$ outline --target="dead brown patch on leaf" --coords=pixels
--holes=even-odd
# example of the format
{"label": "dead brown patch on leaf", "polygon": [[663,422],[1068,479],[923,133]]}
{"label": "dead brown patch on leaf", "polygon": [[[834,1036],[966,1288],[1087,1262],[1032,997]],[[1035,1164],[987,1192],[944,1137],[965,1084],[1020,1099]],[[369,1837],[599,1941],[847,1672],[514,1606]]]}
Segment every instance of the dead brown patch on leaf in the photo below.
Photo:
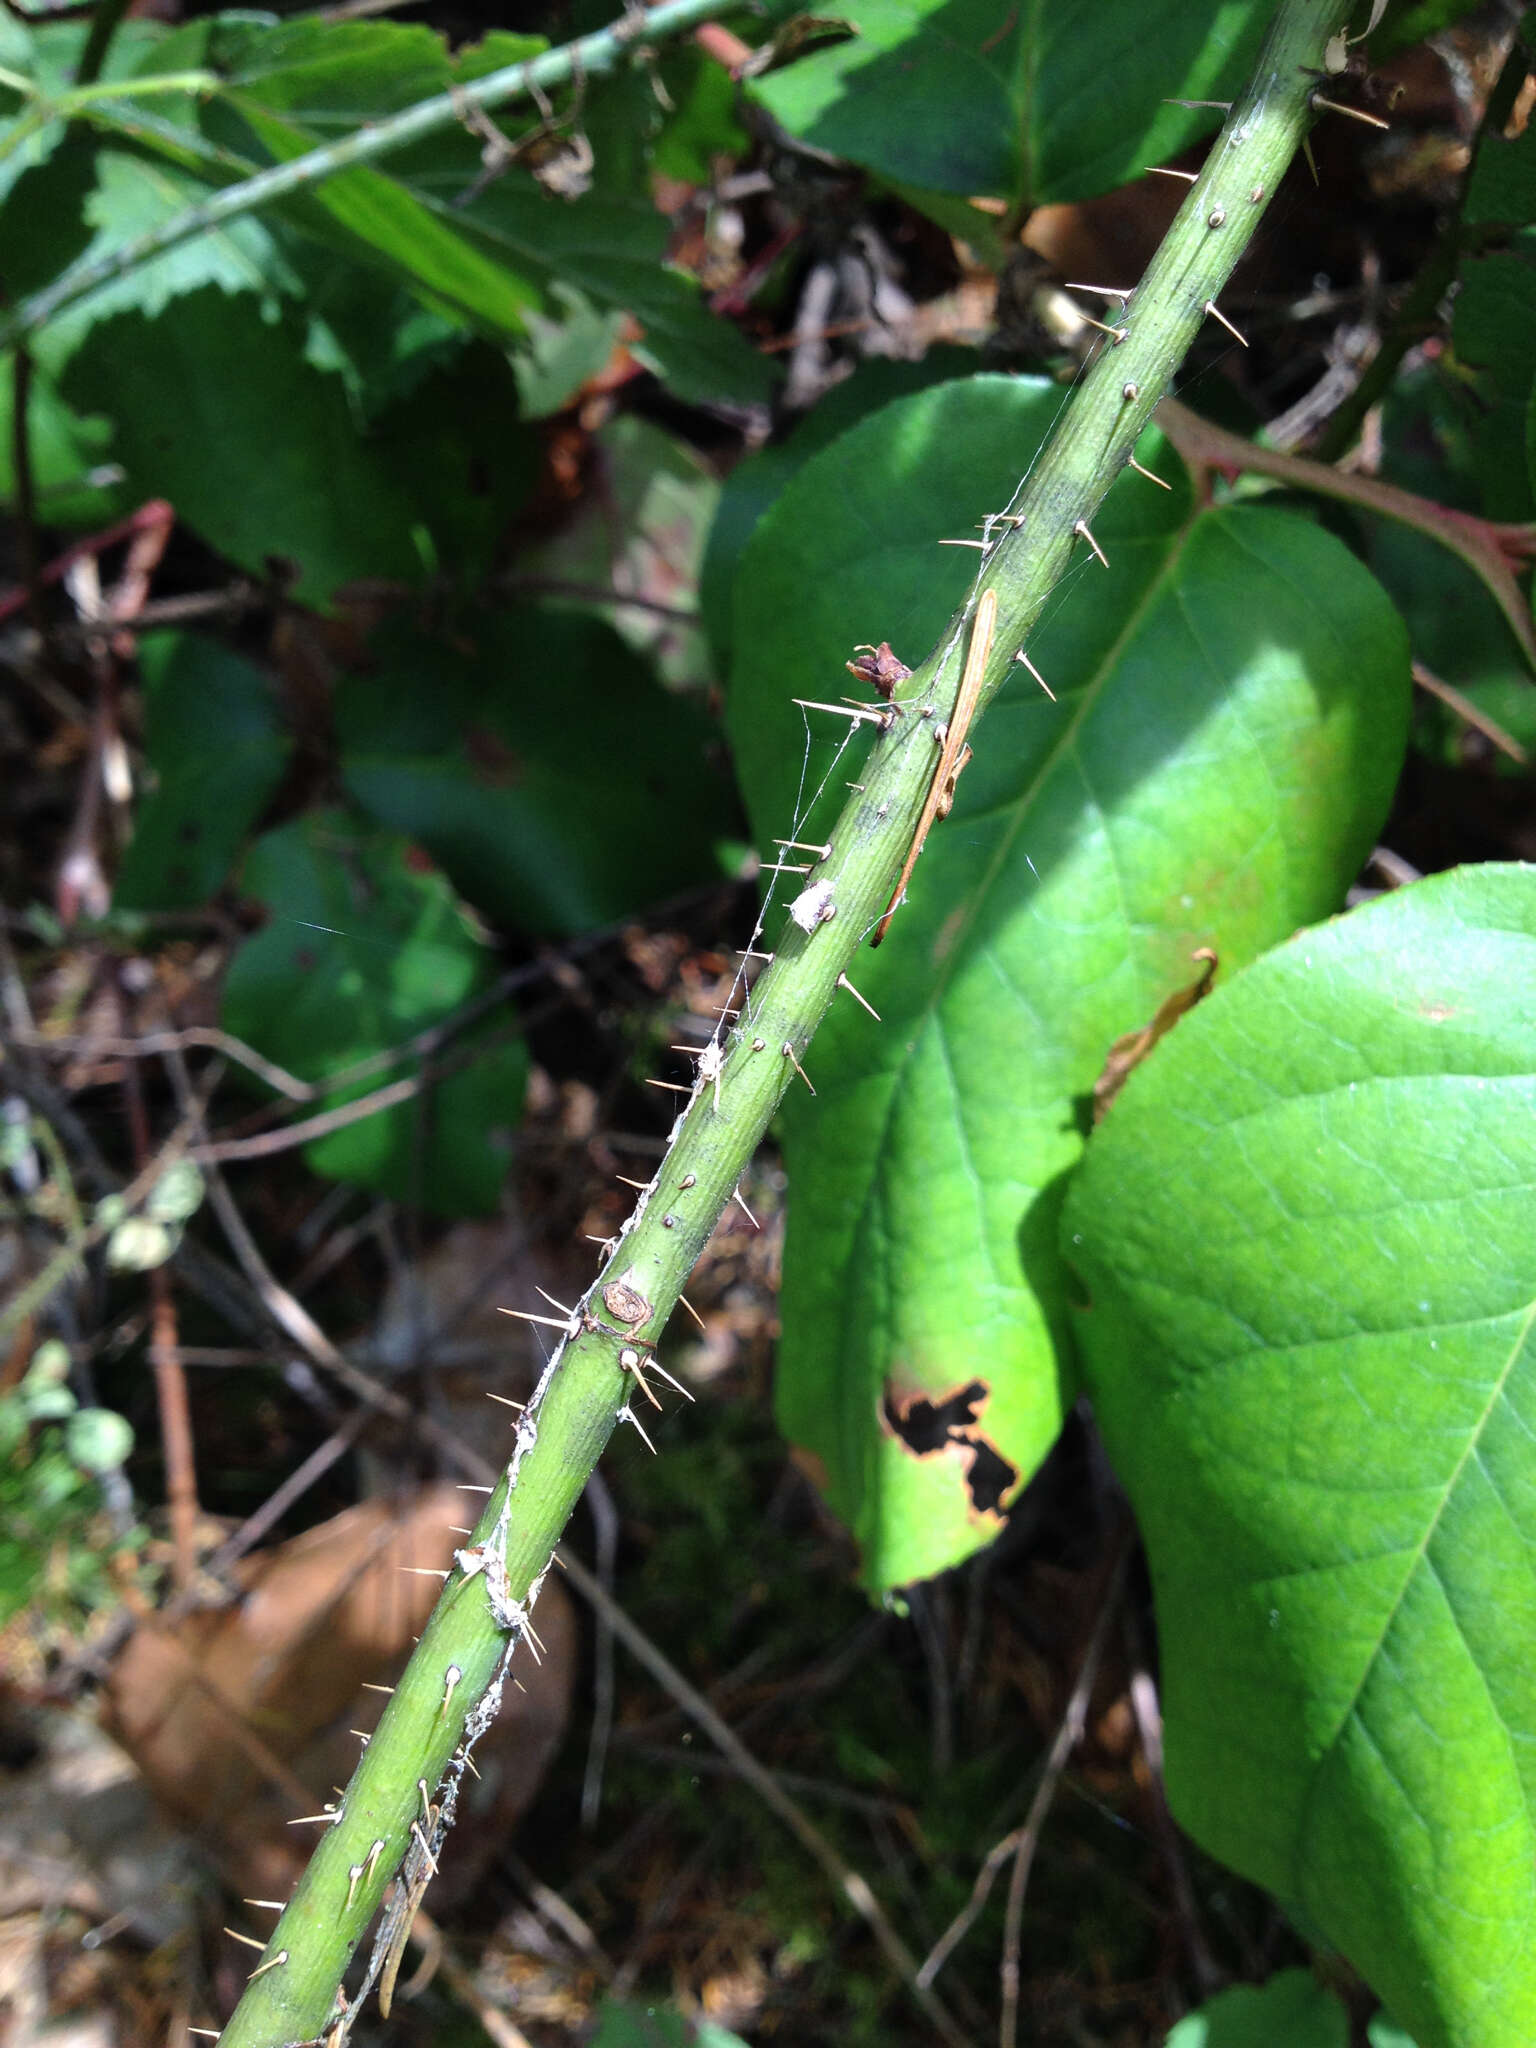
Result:
{"label": "dead brown patch on leaf", "polygon": [[1018,1471],[979,1427],[979,1418],[991,1396],[990,1386],[978,1377],[936,1398],[899,1389],[888,1379],[880,1406],[881,1426],[919,1460],[941,1455],[955,1456],[961,1466],[973,1513],[991,1523],[1001,1523],[1004,1500],[1018,1479]]}

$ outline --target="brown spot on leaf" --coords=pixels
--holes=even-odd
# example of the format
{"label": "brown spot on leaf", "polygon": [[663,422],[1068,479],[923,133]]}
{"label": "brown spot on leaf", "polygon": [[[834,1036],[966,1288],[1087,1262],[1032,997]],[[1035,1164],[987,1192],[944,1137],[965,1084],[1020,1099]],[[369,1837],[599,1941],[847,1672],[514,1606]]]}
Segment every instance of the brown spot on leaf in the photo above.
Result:
{"label": "brown spot on leaf", "polygon": [[978,1378],[937,1399],[900,1391],[888,1381],[881,1405],[881,1422],[916,1458],[959,1452],[973,1512],[984,1517],[1000,1518],[1002,1503],[1019,1476],[1017,1468],[1004,1457],[979,1427],[979,1417],[992,1392],[988,1384]]}

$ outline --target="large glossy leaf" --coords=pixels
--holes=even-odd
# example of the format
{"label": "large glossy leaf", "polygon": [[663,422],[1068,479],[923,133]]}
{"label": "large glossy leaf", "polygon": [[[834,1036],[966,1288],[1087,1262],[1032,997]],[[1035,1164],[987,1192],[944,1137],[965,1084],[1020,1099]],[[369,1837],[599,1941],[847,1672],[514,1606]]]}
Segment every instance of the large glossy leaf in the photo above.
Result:
{"label": "large glossy leaf", "polygon": [[[1336,904],[1383,815],[1403,746],[1407,677],[1403,633],[1376,586],[1338,543],[1305,522],[1266,510],[1197,515],[1185,496],[1128,475],[1094,523],[1113,568],[1074,573],[1030,650],[1060,700],[1050,704],[1021,670],[988,714],[949,821],[935,831],[884,948],[852,968],[884,1027],[847,1002],[829,1015],[808,1062],[818,1099],[790,1100],[784,1124],[791,1184],[778,1400],[785,1430],[824,1464],[831,1500],[857,1532],[870,1584],[895,1584],[936,1571],[991,1538],[998,1516],[1054,1438],[1071,1381],[1056,1225],[1063,1178],[1081,1153],[1083,1101],[1111,1043],[1191,977],[1190,951],[1214,945],[1229,969]],[[808,463],[760,527],[738,574],[731,729],[759,840],[824,838],[825,814],[796,817],[795,788],[857,778],[856,754],[807,753],[794,695],[832,696],[853,643],[887,638],[911,661],[928,650],[965,585],[973,557],[935,544],[1005,501],[1062,401],[1054,386],[981,377],[885,407]]]}
{"label": "large glossy leaf", "polygon": [[[319,1081],[392,1049],[470,1001],[490,980],[492,964],[442,878],[410,843],[357,825],[340,812],[313,812],[257,841],[243,869],[243,885],[271,912],[268,926],[240,947],[225,982],[222,1019],[227,1028],[300,1077]],[[512,1135],[521,1119],[527,1067],[523,1043],[502,1031],[447,1077],[409,1100],[311,1141],[303,1154],[314,1171],[421,1204],[441,1215],[488,1213],[495,1208]],[[334,1109],[419,1068],[409,1057],[385,1072],[336,1081],[319,1106]]]}
{"label": "large glossy leaf", "polygon": [[798,138],[873,169],[903,187],[954,195],[993,194],[1022,206],[1084,198],[1135,178],[1216,125],[1216,110],[1174,107],[1172,99],[1230,99],[1273,12],[1270,0],[1037,0],[1003,11],[989,0],[863,0],[852,15],[859,32],[758,81],[753,93]]}
{"label": "large glossy leaf", "polygon": [[1527,2048],[1536,2035],[1536,1351],[1536,869],[1488,867],[1442,875],[1287,943],[1189,1016],[1137,1076],[1093,1142],[1064,1215],[1064,1240],[1088,1294],[1079,1322],[1099,1421],[1139,1514],[1152,1567],[1162,1649],[1169,1794],[1182,1821],[1208,1849],[1293,1902],[1361,1969],[1423,2048]]}
{"label": "large glossy leaf", "polygon": [[706,762],[711,727],[693,705],[660,689],[649,669],[608,627],[580,612],[530,610],[459,621],[453,646],[394,628],[372,671],[345,684],[336,704],[346,786],[375,816],[427,846],[465,897],[513,930],[568,934],[620,918],[719,871],[716,848],[736,826],[725,779]]}

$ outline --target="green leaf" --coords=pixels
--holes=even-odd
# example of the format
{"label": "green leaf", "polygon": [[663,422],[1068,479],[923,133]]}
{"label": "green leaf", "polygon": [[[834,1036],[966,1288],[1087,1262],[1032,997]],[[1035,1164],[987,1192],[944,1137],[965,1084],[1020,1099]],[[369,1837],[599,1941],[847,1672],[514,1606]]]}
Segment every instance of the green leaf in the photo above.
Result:
{"label": "green leaf", "polygon": [[[287,211],[302,222],[321,209],[359,256],[382,262],[410,284],[428,305],[471,323],[491,338],[520,334],[528,308],[538,303],[539,291],[528,277],[501,260],[492,260],[452,225],[439,220],[399,180],[370,166],[362,165],[339,171],[315,184],[301,202],[291,202]],[[248,103],[240,103],[244,119],[275,163],[305,155],[314,145],[313,135],[291,123],[277,120]]]}
{"label": "green leaf", "polygon": [[941,344],[927,350],[919,361],[876,359],[867,361],[827,392],[787,437],[737,462],[725,482],[711,527],[700,577],[700,609],[718,667],[728,667],[735,579],[742,554],[761,519],[806,461],[864,416],[893,399],[975,371],[976,351]]}
{"label": "green leaf", "polygon": [[600,312],[580,292],[556,279],[551,283],[550,298],[562,316],[555,320],[535,312],[527,318],[528,342],[512,359],[524,417],[530,420],[545,418],[567,407],[583,383],[597,376],[609,362],[625,325],[625,315],[617,311]]}
{"label": "green leaf", "polygon": [[584,613],[533,608],[458,621],[454,645],[394,628],[369,675],[345,682],[336,698],[343,774],[349,792],[379,819],[425,845],[465,896],[509,929],[569,934],[618,919],[719,872],[713,848],[736,828],[729,792],[706,758],[712,729],[691,703],[660,690],[649,668],[604,625]]}
{"label": "green leaf", "polygon": [[[1115,1036],[1148,1020],[1166,994],[1193,979],[1192,949],[1215,945],[1227,970],[1340,901],[1384,814],[1404,745],[1407,656],[1401,629],[1374,583],[1339,544],[1310,524],[1264,509],[1197,515],[1186,496],[1127,475],[1094,521],[1112,570],[1083,557],[1029,648],[1060,701],[1050,704],[1021,669],[989,712],[948,822],[934,831],[884,948],[852,971],[884,1026],[847,1001],[827,1016],[808,1063],[818,1100],[788,1098],[782,1124],[791,1184],[777,1400],[785,1432],[823,1463],[833,1504],[856,1531],[869,1585],[895,1585],[940,1570],[982,1544],[1056,1435],[1073,1376],[1055,1225],[1065,1177],[1081,1153],[1083,1104]],[[825,816],[796,795],[858,779],[858,748],[835,760],[827,722],[794,709],[791,694],[833,697],[854,642],[886,639],[911,662],[936,642],[972,571],[968,556],[936,544],[1007,498],[1060,407],[1060,390],[1042,381],[978,377],[884,407],[809,462],[761,524],[738,575],[729,727],[759,841],[825,838]]]}
{"label": "green leaf", "polygon": [[1294,1969],[1277,1973],[1261,1987],[1237,1986],[1219,1993],[1181,2021],[1167,2035],[1165,2048],[1349,2048],[1349,2015],[1337,1995],[1320,1984],[1309,1971]]}
{"label": "green leaf", "polygon": [[[558,311],[557,281],[601,309],[631,312],[645,329],[633,352],[688,401],[766,400],[778,377],[773,366],[753,352],[735,329],[708,313],[693,282],[666,267],[669,228],[639,183],[605,150],[594,169],[605,188],[573,203],[549,194],[522,168],[505,169],[481,190],[483,138],[468,127],[427,138],[390,159],[388,167],[349,169],[321,183],[290,217],[343,232],[352,251],[385,264],[435,306],[454,312],[491,336],[522,335],[530,310]],[[496,34],[449,62],[442,40],[428,30],[391,23],[324,23],[318,21],[226,28],[210,48],[230,82],[226,105],[210,122],[238,117],[244,131],[279,161],[455,83],[463,84],[543,48],[539,39]]]}
{"label": "green leaf", "polygon": [[1487,866],[1441,875],[1288,942],[1189,1015],[1136,1076],[1093,1141],[1064,1213],[1064,1242],[1088,1292],[1079,1323],[1098,1420],[1139,1516],[1152,1568],[1161,1642],[1169,1796],[1181,1821],[1210,1852],[1292,1902],[1345,1953],[1425,2048],[1524,2048],[1536,2035],[1536,1694],[1536,1458],[1533,1453],[1536,1185],[1536,869]]}
{"label": "green leaf", "polygon": [[826,46],[756,83],[752,92],[798,139],[865,166],[904,186],[953,195],[992,194],[1022,208],[1092,196],[1138,177],[1216,125],[1218,110],[1176,108],[1170,99],[1231,99],[1273,11],[1268,0],[1040,0],[1003,14],[988,0],[860,0],[855,38]]}
{"label": "green leaf", "polygon": [[473,591],[490,572],[510,522],[530,497],[540,474],[542,447],[533,430],[520,420],[517,381],[505,353],[477,341],[455,350],[452,358],[429,368],[409,394],[374,416],[370,437],[374,451],[408,507],[413,526],[429,536],[438,577]]}
{"label": "green leaf", "polygon": [[[175,165],[80,138],[61,149],[44,170],[18,183],[8,208],[34,223],[27,236],[41,235],[40,265],[50,278],[66,256],[99,260],[207,196],[203,180]],[[303,285],[279,238],[259,216],[245,216],[210,229],[101,286],[52,320],[37,339],[36,353],[58,375],[94,326],[130,311],[153,319],[177,298],[214,285],[226,293],[254,293],[264,313],[274,316],[283,301],[298,296]],[[57,239],[57,224],[78,219],[80,231],[66,247]],[[75,196],[82,169],[88,165],[93,179]]]}
{"label": "green leaf", "polygon": [[673,108],[652,155],[656,173],[688,183],[708,187],[714,174],[714,161],[722,157],[745,158],[751,143],[737,116],[739,89],[727,69],[695,46],[674,49],[672,72],[667,81]]}
{"label": "green leaf", "polygon": [[1491,131],[1479,143],[1463,212],[1467,227],[1510,229],[1507,247],[1475,252],[1465,257],[1452,325],[1458,356],[1481,367],[1482,418],[1475,431],[1488,515],[1506,518],[1529,518],[1533,504],[1529,422],[1532,404],[1531,323],[1536,317],[1536,163],[1536,132],[1527,123],[1513,139]]}
{"label": "green leaf", "polygon": [[[708,311],[693,280],[667,266],[670,226],[645,196],[611,196],[596,190],[572,203],[542,191],[527,174],[507,172],[455,215],[485,251],[546,281],[561,280],[598,306],[632,312],[643,331],[630,350],[683,400],[705,405],[727,397],[742,402],[767,402],[780,374],[772,362],[754,352],[737,329]],[[416,189],[439,210],[462,195],[465,180],[457,173],[422,175]]]}
{"label": "green leaf", "polygon": [[95,327],[68,367],[65,394],[83,407],[110,411],[116,422],[115,451],[139,494],[165,496],[213,547],[254,574],[266,574],[273,558],[292,562],[296,597],[320,605],[346,580],[366,576],[418,581],[424,568],[412,538],[408,506],[357,431],[342,384],[306,365],[291,329],[266,324],[250,301],[207,288],[176,302],[153,321],[133,313]]}
{"label": "green leaf", "polygon": [[136,814],[134,835],[119,871],[113,901],[120,910],[163,911],[201,906],[217,893],[285,768],[290,743],[282,727],[271,683],[260,670],[220,644],[192,633],[153,633],[142,640],[140,662],[146,698],[146,748],[152,783]]}
{"label": "green leaf", "polygon": [[1527,419],[1533,388],[1530,337],[1536,318],[1536,229],[1526,229],[1512,239],[1511,247],[1466,260],[1454,311],[1453,330],[1458,356],[1482,372],[1478,382],[1484,410],[1475,438],[1484,509],[1491,518],[1516,520],[1533,516],[1532,482],[1527,459]]}
{"label": "green leaf", "polygon": [[0,244],[5,250],[5,290],[14,301],[48,283],[58,270],[82,254],[91,237],[84,210],[96,179],[96,145],[90,137],[76,130],[33,166],[7,166],[14,170],[0,212]]}
{"label": "green leaf", "polygon": [[[1414,653],[1433,675],[1454,686],[1519,738],[1536,738],[1536,691],[1532,691],[1530,666],[1509,622],[1483,582],[1464,561],[1428,535],[1391,519],[1364,521],[1362,536],[1369,564],[1390,594],[1407,626]],[[1478,408],[1468,406],[1464,377],[1448,375],[1443,366],[1429,366],[1398,379],[1384,406],[1384,480],[1447,507],[1476,512],[1481,506],[1483,476],[1475,442],[1482,430]],[[1425,695],[1419,699],[1414,735],[1425,749],[1454,763],[1463,759],[1467,727],[1449,711]]]}
{"label": "green leaf", "polygon": [[[271,923],[237,952],[226,980],[222,1018],[225,1027],[301,1078],[322,1081],[391,1049],[445,1019],[487,987],[493,963],[471,932],[443,878],[407,842],[358,827],[341,813],[322,811],[262,837],[246,862],[243,883],[271,911]],[[509,1138],[520,1119],[528,1064],[522,1041],[482,1044],[468,1064],[408,1100],[310,1142],[304,1156],[315,1171],[453,1215],[492,1212],[506,1168]],[[336,1109],[393,1079],[420,1073],[419,1062],[409,1057],[382,1071],[337,1080],[317,1107]]]}

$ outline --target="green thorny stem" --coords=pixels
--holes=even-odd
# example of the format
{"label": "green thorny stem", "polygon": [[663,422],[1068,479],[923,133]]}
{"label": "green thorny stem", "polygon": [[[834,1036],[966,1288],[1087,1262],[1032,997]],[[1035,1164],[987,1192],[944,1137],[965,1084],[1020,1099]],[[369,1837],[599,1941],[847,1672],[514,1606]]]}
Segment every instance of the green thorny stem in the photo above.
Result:
{"label": "green thorny stem", "polygon": [[[628,1405],[684,1285],[776,1110],[855,950],[881,913],[935,773],[934,720],[953,703],[976,599],[994,589],[998,625],[980,702],[994,695],[1076,549],[1093,547],[1087,524],[1123,467],[1304,137],[1328,39],[1343,26],[1350,0],[1280,0],[1247,94],[1234,106],[1145,278],[1127,298],[1058,427],[1003,521],[991,521],[974,588],[937,647],[900,692],[908,715],[884,719],[855,792],[737,1023],[715,1040],[673,1128],[668,1152],[568,1323],[516,1427],[512,1454],[344,1794],[315,1822],[324,1832],[223,2036],[224,2048],[273,2048],[321,2039],[337,2048],[433,1872],[473,1745],[495,1716],[515,1645],[539,1653],[531,1617],[556,1542],[618,1419],[631,1419]],[[340,1988],[342,1972],[395,1879],[361,1991],[349,2002]],[[929,2009],[945,2039],[957,2038],[948,2017]]]}

